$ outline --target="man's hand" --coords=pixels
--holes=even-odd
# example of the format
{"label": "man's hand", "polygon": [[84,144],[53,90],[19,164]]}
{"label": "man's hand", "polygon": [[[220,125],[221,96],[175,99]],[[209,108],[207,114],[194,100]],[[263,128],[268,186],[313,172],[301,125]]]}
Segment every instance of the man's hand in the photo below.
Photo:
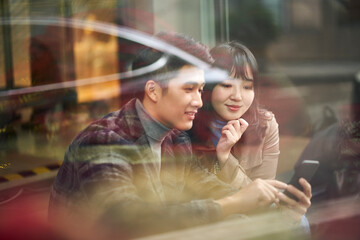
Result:
{"label": "man's hand", "polygon": [[294,200],[285,195],[286,194],[280,193],[279,196],[280,200],[285,203],[280,206],[282,211],[285,214],[283,215],[289,217],[295,221],[300,222],[300,221],[302,217],[307,211],[307,209],[311,206],[311,202],[310,200],[312,196],[311,191],[311,186],[305,179],[301,178],[299,181],[304,190],[303,192],[291,185],[290,185],[285,189],[294,195],[297,199],[298,200]]}
{"label": "man's hand", "polygon": [[235,143],[239,141],[242,135],[245,131],[249,124],[243,119],[241,118],[237,120],[232,120],[227,123],[222,129],[222,133],[216,148],[217,157],[221,167],[224,165],[229,156],[231,149],[234,145]]}
{"label": "man's hand", "polygon": [[251,213],[251,212],[263,209],[271,205],[272,203],[279,204],[279,196],[280,192],[279,189],[287,189],[288,185],[282,182],[275,180],[267,180],[257,179],[243,188],[233,195],[226,198],[221,199],[216,201],[222,206],[224,216],[236,213]]}

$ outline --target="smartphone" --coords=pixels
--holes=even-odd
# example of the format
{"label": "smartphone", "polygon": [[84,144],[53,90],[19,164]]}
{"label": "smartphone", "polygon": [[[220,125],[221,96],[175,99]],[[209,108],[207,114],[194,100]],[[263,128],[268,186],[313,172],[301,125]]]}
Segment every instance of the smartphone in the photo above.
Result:
{"label": "smartphone", "polygon": [[[319,166],[319,161],[313,160],[303,160],[303,162],[294,169],[294,173],[291,179],[291,180],[287,183],[292,185],[302,191],[303,191],[303,187],[299,184],[299,180],[300,178],[304,178],[306,180],[310,183],[311,180],[317,170]],[[296,200],[296,197],[288,191],[284,191],[284,194],[293,199]]]}

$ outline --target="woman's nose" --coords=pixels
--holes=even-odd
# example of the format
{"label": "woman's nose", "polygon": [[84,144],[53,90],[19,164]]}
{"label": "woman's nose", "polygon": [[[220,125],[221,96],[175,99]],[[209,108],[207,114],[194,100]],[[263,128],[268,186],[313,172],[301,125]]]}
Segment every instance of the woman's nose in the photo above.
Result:
{"label": "woman's nose", "polygon": [[237,101],[243,100],[242,99],[241,88],[239,87],[234,87],[231,95],[231,99]]}

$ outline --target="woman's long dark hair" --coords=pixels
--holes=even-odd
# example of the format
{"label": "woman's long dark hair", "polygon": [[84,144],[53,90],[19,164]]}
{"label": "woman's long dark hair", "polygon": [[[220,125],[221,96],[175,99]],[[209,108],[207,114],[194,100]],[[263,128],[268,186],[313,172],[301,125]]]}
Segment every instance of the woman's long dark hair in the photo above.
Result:
{"label": "woman's long dark hair", "polygon": [[[247,47],[237,42],[233,41],[231,42],[223,43],[213,48],[210,52],[215,61],[214,65],[226,70],[231,75],[233,74],[235,78],[239,78],[246,79],[246,64],[249,65],[253,75],[254,81],[254,99],[252,104],[247,111],[242,117],[249,123],[249,126],[239,141],[242,145],[246,144],[255,145],[260,143],[264,136],[267,124],[266,123],[268,117],[264,114],[268,111],[259,107],[258,100],[258,66],[255,57]],[[209,137],[209,124],[214,115],[215,110],[213,108],[211,104],[211,96],[213,88],[219,83],[206,83],[204,90],[203,99],[204,105],[195,119],[194,128],[191,134],[195,139],[195,143],[205,142]]]}

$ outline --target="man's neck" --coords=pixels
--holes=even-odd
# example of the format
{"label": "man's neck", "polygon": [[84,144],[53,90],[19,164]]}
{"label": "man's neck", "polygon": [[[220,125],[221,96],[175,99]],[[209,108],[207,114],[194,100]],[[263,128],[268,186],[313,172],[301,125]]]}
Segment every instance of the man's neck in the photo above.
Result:
{"label": "man's neck", "polygon": [[155,119],[147,110],[143,104],[138,100],[136,102],[136,109],[138,113],[139,117],[144,129],[147,136],[156,141],[160,141],[161,142],[166,135],[172,130],[168,128]]}

